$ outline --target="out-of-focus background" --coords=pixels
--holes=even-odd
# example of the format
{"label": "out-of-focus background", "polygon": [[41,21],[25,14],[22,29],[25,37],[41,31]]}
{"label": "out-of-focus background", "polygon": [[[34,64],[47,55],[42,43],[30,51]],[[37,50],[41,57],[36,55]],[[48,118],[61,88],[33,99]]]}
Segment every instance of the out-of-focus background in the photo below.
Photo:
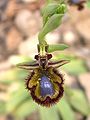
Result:
{"label": "out-of-focus background", "polygon": [[78,11],[76,6],[71,6],[65,16],[64,16],[62,25],[58,29],[51,33],[47,35],[47,40],[48,44],[63,43],[69,45],[69,48],[63,51],[55,52],[53,54],[53,59],[57,60],[64,59],[70,59],[71,61],[70,63],[59,69],[65,76],[65,92],[64,97],[60,100],[58,104],[50,108],[41,107],[34,102],[33,101],[28,91],[25,89],[24,80],[30,72],[23,70],[19,70],[18,68],[12,67],[18,63],[28,61],[32,61],[35,54],[37,54],[37,47],[38,41],[37,36],[39,31],[42,26],[42,19],[40,15],[40,10],[45,4],[45,0],[0,0],[0,120],[57,120],[90,120],[90,63],[90,2],[87,3],[82,11]]}

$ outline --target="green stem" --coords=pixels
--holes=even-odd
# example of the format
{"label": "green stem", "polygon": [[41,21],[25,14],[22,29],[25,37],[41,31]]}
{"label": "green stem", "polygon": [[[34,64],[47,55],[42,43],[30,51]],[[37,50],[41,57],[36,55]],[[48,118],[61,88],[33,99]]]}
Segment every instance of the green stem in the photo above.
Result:
{"label": "green stem", "polygon": [[[48,33],[53,31],[55,29],[61,24],[62,18],[64,14],[66,11],[66,6],[62,4],[58,5],[57,3],[58,6],[58,10],[56,7],[56,2],[55,4],[51,4],[51,2],[56,1],[54,0],[47,0],[47,7],[44,8],[43,15],[43,24],[44,24],[40,32],[39,33],[38,37],[39,45],[38,45],[40,50],[38,52],[41,54],[39,55],[44,55],[46,51],[46,46],[48,45],[45,39],[46,34],[48,34]],[[47,12],[45,12],[45,10],[46,8]],[[50,7],[48,4],[50,3]],[[44,23],[45,20],[45,25]],[[60,0],[62,1],[64,0]],[[52,13],[54,14],[51,14]]]}
{"label": "green stem", "polygon": [[41,45],[47,45],[47,41],[46,43],[45,38],[44,36],[43,38],[39,32],[38,38],[40,46]]}
{"label": "green stem", "polygon": [[41,56],[45,55],[47,51],[46,49],[47,43],[44,36],[43,38],[39,32],[38,38],[39,42],[38,49],[38,51]]}

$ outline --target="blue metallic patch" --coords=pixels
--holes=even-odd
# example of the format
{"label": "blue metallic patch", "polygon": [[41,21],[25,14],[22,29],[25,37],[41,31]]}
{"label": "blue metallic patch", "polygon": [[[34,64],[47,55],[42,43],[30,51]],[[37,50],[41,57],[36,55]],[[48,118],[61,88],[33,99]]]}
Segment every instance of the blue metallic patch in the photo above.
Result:
{"label": "blue metallic patch", "polygon": [[40,92],[42,97],[44,97],[48,95],[50,95],[50,96],[54,94],[54,91],[53,86],[48,77],[44,75],[44,76],[41,77],[40,84]]}

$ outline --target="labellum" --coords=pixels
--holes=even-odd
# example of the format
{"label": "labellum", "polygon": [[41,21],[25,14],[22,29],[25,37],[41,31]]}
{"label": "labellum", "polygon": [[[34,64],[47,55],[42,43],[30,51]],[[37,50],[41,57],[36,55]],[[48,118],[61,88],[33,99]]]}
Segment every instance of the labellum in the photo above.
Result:
{"label": "labellum", "polygon": [[20,68],[25,69],[30,71],[30,76],[29,74],[27,78],[26,79],[26,87],[29,91],[34,101],[43,106],[49,107],[54,104],[58,102],[59,100],[63,95],[64,90],[63,88],[64,80],[63,75],[56,69],[59,67],[69,62],[68,60],[53,61],[50,61],[51,57],[52,59],[52,54],[48,54],[46,49],[45,52],[45,53],[41,55],[39,50],[39,52],[38,55],[35,55],[35,59],[37,60],[31,63],[23,63],[16,65]]}

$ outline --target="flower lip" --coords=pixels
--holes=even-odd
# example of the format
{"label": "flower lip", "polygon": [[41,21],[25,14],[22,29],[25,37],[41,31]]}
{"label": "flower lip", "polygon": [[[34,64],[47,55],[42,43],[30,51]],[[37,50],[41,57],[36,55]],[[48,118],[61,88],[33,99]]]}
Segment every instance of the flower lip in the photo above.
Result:
{"label": "flower lip", "polygon": [[64,82],[63,76],[62,74],[58,72],[57,68],[69,62],[68,60],[51,61],[48,60],[51,59],[52,55],[51,54],[47,54],[44,56],[40,56],[40,54],[39,54],[34,57],[36,57],[36,61],[30,63],[30,62],[20,64],[17,66],[23,69],[29,70],[33,70],[26,79],[26,87],[30,92],[31,95],[34,101],[43,106],[49,107],[54,104],[58,102],[59,100],[63,95],[64,90],[63,87],[63,80]]}

